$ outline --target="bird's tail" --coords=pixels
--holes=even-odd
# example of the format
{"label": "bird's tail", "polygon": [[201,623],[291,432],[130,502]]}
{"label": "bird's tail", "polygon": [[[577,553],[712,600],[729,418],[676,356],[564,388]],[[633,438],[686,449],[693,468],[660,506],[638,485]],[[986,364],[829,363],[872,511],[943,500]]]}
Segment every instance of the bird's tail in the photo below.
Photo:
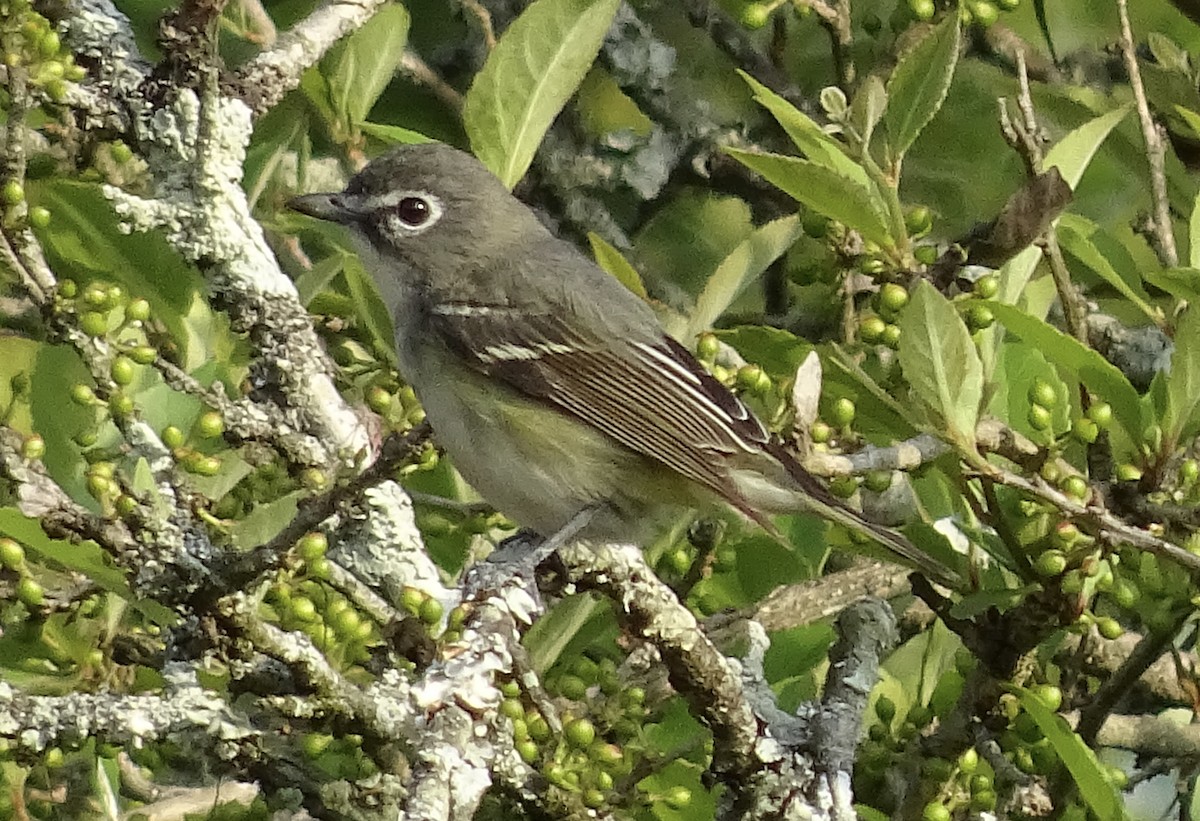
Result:
{"label": "bird's tail", "polygon": [[933,580],[952,588],[961,588],[963,581],[958,573],[919,549],[899,532],[868,520],[858,511],[834,495],[793,457],[781,448],[779,452],[774,453],[798,487],[802,498],[801,505],[812,512],[874,540]]}

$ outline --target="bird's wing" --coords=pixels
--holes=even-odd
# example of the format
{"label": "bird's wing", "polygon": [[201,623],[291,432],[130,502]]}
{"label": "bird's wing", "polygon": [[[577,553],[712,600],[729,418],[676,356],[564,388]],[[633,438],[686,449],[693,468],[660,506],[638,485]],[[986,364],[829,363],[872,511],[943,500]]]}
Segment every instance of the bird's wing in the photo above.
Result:
{"label": "bird's wing", "polygon": [[539,399],[597,428],[633,451],[650,457],[708,488],[756,520],[763,521],[732,484],[724,456],[761,453],[770,438],[767,429],[735,395],[707,373],[683,347],[665,335],[648,342],[594,339],[570,328],[556,315],[515,313],[509,308],[457,302],[440,304],[432,309],[432,325],[440,336],[478,370],[503,381],[529,397]]}

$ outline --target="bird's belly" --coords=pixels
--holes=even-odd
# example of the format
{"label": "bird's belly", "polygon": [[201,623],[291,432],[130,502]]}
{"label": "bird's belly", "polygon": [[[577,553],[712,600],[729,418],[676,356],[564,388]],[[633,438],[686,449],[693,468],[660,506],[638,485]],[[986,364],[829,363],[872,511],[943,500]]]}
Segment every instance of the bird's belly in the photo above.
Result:
{"label": "bird's belly", "polygon": [[489,503],[521,525],[545,536],[555,533],[585,507],[607,503],[581,536],[598,540],[640,540],[660,524],[657,513],[679,499],[678,477],[575,419],[522,396],[502,383],[479,384],[478,373],[443,369],[439,373],[410,376],[439,442],[465,480]]}

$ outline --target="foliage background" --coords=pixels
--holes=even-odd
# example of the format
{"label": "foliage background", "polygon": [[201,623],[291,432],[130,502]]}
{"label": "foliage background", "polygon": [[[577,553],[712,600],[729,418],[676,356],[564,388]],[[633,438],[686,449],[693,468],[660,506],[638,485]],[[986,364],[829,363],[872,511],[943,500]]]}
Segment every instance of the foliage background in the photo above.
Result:
{"label": "foliage background", "polygon": [[[805,354],[816,347],[826,362],[820,416],[846,451],[905,440],[924,427],[906,392],[915,372],[860,338],[858,319],[881,313],[875,284],[918,281],[899,261],[828,232],[815,213],[839,194],[819,191],[794,221],[795,203],[734,166],[722,146],[796,153],[736,71],[754,68],[687,15],[704,4],[633,3],[663,51],[650,53],[670,76],[661,89],[626,85],[611,53],[588,73],[525,176],[520,166],[507,182],[614,272],[627,260],[669,326],[694,341],[715,317],[719,338],[771,381],[746,393],[780,424],[791,421],[791,381]],[[1176,564],[1140,557],[1077,506],[1003,489],[984,501],[977,475],[949,453],[911,473],[919,510],[930,521],[953,517],[994,563],[949,621],[908,621],[905,639],[885,663],[876,692],[892,705],[869,711],[855,784],[879,812],[969,815],[989,810],[986,793],[1016,816],[1021,798],[1052,796],[1064,817],[1099,816],[1106,796],[1138,817],[1194,813],[1194,740],[1150,750],[1124,738],[1120,754],[1063,731],[1045,709],[1078,716],[1112,672],[1084,663],[1085,653],[1127,631],[1159,652],[1117,668],[1134,679],[1161,653],[1192,658],[1192,586]],[[479,22],[465,5],[416,0],[386,9],[304,75],[301,86],[258,120],[246,158],[244,189],[340,370],[338,383],[349,402],[382,415],[381,429],[410,430],[423,416],[391,366],[391,322],[341,233],[288,213],[282,205],[296,191],[336,189],[360,163],[413,132],[504,159],[512,156],[484,118],[456,108],[487,56]],[[1020,95],[1009,43],[1029,45],[1033,103],[1048,146],[1133,100],[1119,52],[1115,2],[1019,3],[988,30],[969,23],[946,100],[905,157],[898,195],[909,213],[924,206],[932,224],[913,233],[938,252],[995,218],[1027,173],[997,126],[997,99]],[[1052,278],[1042,261],[1021,306],[1036,317],[989,367],[987,413],[1042,447],[1036,457],[1003,468],[1034,483],[1048,453],[1090,477],[1089,491],[1126,523],[1190,549],[1195,390],[1163,373],[1171,348],[1163,339],[1151,365],[1118,361],[1133,384],[1135,425],[1105,388],[1116,378],[1073,366],[1040,319],[1061,327]],[[158,235],[123,232],[101,186],[144,187],[144,160],[111,135],[90,133],[80,149],[62,137],[62,109],[49,100],[31,118],[46,140],[31,149],[23,188],[28,204],[52,216],[35,234],[58,278],[122,290],[108,314],[108,334],[121,335],[129,298],[145,298],[155,323],[142,340],[205,385],[221,383],[236,397],[252,374],[253,344],[210,299],[203,272]],[[170,619],[160,604],[133,594],[125,571],[98,546],[50,539],[17,510],[15,496],[0,513],[0,529],[28,555],[6,569],[0,668],[4,681],[29,693],[155,692],[163,673],[129,645],[154,647]],[[620,817],[709,818],[717,805],[705,779],[707,732],[679,698],[650,690],[648,706],[621,703],[627,633],[615,608],[599,597],[574,597],[557,604],[525,637],[533,669],[622,748],[638,788],[603,805]],[[1165,264],[1141,231],[1154,205],[1143,135],[1135,112],[1071,157],[1082,176],[1059,232],[1070,274],[1093,314],[1113,318],[1126,330],[1163,328],[1190,356],[1193,325],[1186,320],[1195,269]],[[0,399],[9,429],[42,437],[47,473],[69,496],[101,516],[112,516],[120,496],[94,477],[124,440],[104,414],[70,401],[76,385],[92,381],[84,361],[21,305],[13,278],[0,364]],[[231,547],[244,550],[269,541],[295,518],[299,501],[341,480],[213,435],[204,403],[169,386],[153,368],[139,368],[127,392],[154,430],[180,429],[188,478]],[[751,614],[777,586],[803,584],[845,564],[829,551],[853,546],[848,536],[806,516],[783,522],[791,547],[735,526],[711,553],[686,541],[686,522],[647,550],[650,562],[695,612]],[[1181,259],[1193,259],[1191,218],[1198,188],[1190,164],[1199,102],[1191,54],[1200,54],[1200,31],[1182,3],[1140,0],[1129,9],[1152,107],[1174,138],[1164,177]],[[36,819],[99,816],[153,802],[118,774],[121,745],[84,736],[32,752],[11,742],[2,766],[11,809]],[[822,89],[841,84],[827,32],[800,1],[774,8],[765,27],[739,33],[774,69],[773,87],[819,120]],[[319,573],[300,563],[263,593],[278,624],[307,629],[349,675],[360,675],[382,633],[360,617],[329,633],[339,612]],[[834,632],[825,620],[774,631],[764,672],[788,710],[820,694]],[[906,4],[864,1],[853,4],[851,57],[859,79],[890,76],[899,54],[928,31]],[[371,777],[379,765],[358,734],[331,722],[292,727],[309,797],[331,782]],[[453,574],[485,543],[511,532],[501,516],[427,504],[418,507],[418,521],[438,566]],[[980,649],[995,649],[995,632],[964,647],[959,635],[1015,628],[986,607],[1029,618],[1031,601],[1041,608],[1020,668],[980,686]],[[1191,721],[1186,663],[1173,690],[1140,685],[1104,711],[1172,724]],[[903,314],[894,323],[905,332],[981,331],[968,282],[954,304],[909,287],[926,316]],[[168,742],[127,749],[158,781],[195,787],[209,766]],[[265,31],[250,5],[229,5],[220,23],[220,54],[232,68],[256,55]],[[1112,402],[1120,424],[1101,440],[1110,460],[1143,478],[1121,484],[1072,433],[1090,402]],[[449,466],[427,451],[401,470],[410,490],[472,500]],[[121,2],[147,55],[159,55],[157,22],[174,3]],[[214,810],[209,817],[265,817],[285,804],[275,783],[245,807]],[[901,401],[890,407],[842,367],[835,342]],[[1052,387],[1051,435],[1032,422],[1029,389],[1038,379]],[[267,2],[261,7],[281,32],[309,15],[311,2]],[[964,709],[984,735],[946,740],[946,720]],[[748,7],[726,0],[702,15],[735,27]],[[1039,557],[1062,548],[1067,574],[1034,572]],[[1160,784],[1140,801],[1119,790],[1130,777]],[[1056,543],[1072,518],[1095,544]],[[745,369],[720,360],[732,384],[759,385]],[[936,552],[948,548],[920,526],[909,534]],[[855,402],[853,426],[835,421],[843,399]],[[897,795],[884,785],[897,767],[910,787]],[[964,413],[925,399],[934,420]],[[868,278],[844,312],[845,282]],[[589,785],[566,780],[563,792],[581,801]],[[547,805],[561,816],[584,810],[564,799]],[[580,765],[560,748],[541,764]],[[228,689],[228,671],[215,668],[206,684]],[[531,48],[551,53],[561,43],[535,35]],[[564,20],[593,4],[562,2]],[[487,3],[498,25],[514,10]],[[306,627],[301,598],[321,612]],[[1159,373],[1149,391],[1132,373]],[[146,477],[128,476],[127,486],[146,492]],[[986,763],[968,764],[973,741]],[[1002,325],[1021,319],[996,306]],[[1177,777],[1178,796],[1161,786]]]}

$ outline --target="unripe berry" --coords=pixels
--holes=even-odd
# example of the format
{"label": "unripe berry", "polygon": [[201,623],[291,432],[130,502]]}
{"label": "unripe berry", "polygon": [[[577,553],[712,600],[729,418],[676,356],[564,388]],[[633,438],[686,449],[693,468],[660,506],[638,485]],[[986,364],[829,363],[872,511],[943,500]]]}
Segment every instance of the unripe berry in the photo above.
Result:
{"label": "unripe berry", "polygon": [[97,311],[88,311],[81,315],[79,321],[80,329],[86,334],[93,337],[98,337],[103,335],[107,332],[108,326],[107,318],[104,314]]}
{"label": "unripe berry", "polygon": [[908,0],[908,6],[916,20],[927,21],[931,19],[935,12],[934,0]]}
{"label": "unripe berry", "polygon": [[971,330],[984,330],[990,327],[994,323],[995,319],[994,314],[990,307],[984,304],[976,302],[972,304],[969,308],[965,319],[968,326]]}
{"label": "unripe berry", "polygon": [[1105,430],[1109,428],[1112,422],[1113,416],[1112,406],[1106,402],[1094,402],[1089,407],[1087,413],[1087,417],[1096,424],[1100,430]]}
{"label": "unripe berry", "polygon": [[883,334],[887,326],[884,320],[876,314],[863,318],[859,330],[860,337],[863,341],[869,344],[873,344],[879,341]]}
{"label": "unripe berry", "polygon": [[982,299],[991,299],[995,298],[999,290],[999,280],[997,276],[992,274],[988,274],[981,277],[975,281],[973,289],[975,295]]}
{"label": "unripe berry", "polygon": [[40,459],[44,456],[46,449],[45,441],[41,435],[35,433],[30,435],[25,438],[22,444],[21,453],[22,457],[27,460],[35,460]]}
{"label": "unripe berry", "polygon": [[881,308],[894,313],[899,311],[905,307],[909,300],[909,294],[906,288],[896,283],[887,283],[882,286],[879,295],[879,300]]}
{"label": "unripe berry", "polygon": [[174,450],[183,446],[185,442],[185,438],[181,429],[172,425],[164,428],[161,434],[161,438],[164,445],[169,449]]}
{"label": "unripe berry", "polygon": [[1037,431],[1044,431],[1050,429],[1052,422],[1052,414],[1049,409],[1039,404],[1035,404],[1031,406],[1027,416],[1027,421],[1032,428]]}
{"label": "unripe berry", "polygon": [[5,537],[0,539],[0,564],[11,570],[17,570],[24,564],[25,558],[25,553],[23,547],[13,539]]}
{"label": "unripe berry", "polygon": [[563,727],[563,736],[571,745],[579,749],[586,749],[595,741],[596,732],[595,727],[588,719],[578,718],[570,721]]}
{"label": "unripe berry", "polygon": [[1041,405],[1047,408],[1052,408],[1056,406],[1058,402],[1058,394],[1053,385],[1045,380],[1039,378],[1034,380],[1033,384],[1028,389],[1027,396],[1031,404]]}
{"label": "unripe berry", "polygon": [[225,429],[223,418],[219,411],[207,411],[200,416],[196,424],[196,431],[203,438],[215,438],[221,436]]}
{"label": "unripe berry", "polygon": [[18,583],[17,588],[17,599],[30,608],[37,607],[43,604],[44,600],[44,590],[41,585],[30,576],[23,576]]}
{"label": "unripe berry", "polygon": [[118,356],[113,360],[110,370],[110,374],[114,382],[119,385],[124,386],[131,384],[133,382],[135,374],[134,363],[128,357],[122,356]]}
{"label": "unripe berry", "polygon": [[325,555],[328,548],[328,542],[326,537],[323,533],[317,532],[312,532],[302,537],[297,543],[296,548],[297,553],[304,561],[310,561],[321,557]]}
{"label": "unripe berry", "polygon": [[1051,549],[1042,552],[1035,561],[1034,568],[1037,573],[1044,577],[1052,577],[1060,575],[1066,570],[1068,563],[1065,555],[1062,551]]}
{"label": "unripe berry", "polygon": [[835,400],[831,409],[830,419],[836,425],[842,427],[849,426],[854,420],[856,413],[856,407],[853,401],[846,397],[842,397]]}
{"label": "unripe berry", "polygon": [[96,403],[96,397],[94,391],[89,386],[81,384],[76,384],[71,389],[70,395],[73,402],[81,406],[90,406]]}
{"label": "unripe berry", "polygon": [[142,298],[131,300],[125,310],[126,320],[144,322],[150,318],[150,306],[148,301]]}
{"label": "unripe berry", "polygon": [[763,3],[750,3],[743,8],[740,17],[740,21],[745,28],[752,30],[756,30],[762,28],[767,22],[771,15],[771,8],[767,5]]}
{"label": "unripe berry", "polygon": [[47,228],[51,220],[51,212],[46,208],[39,206],[35,206],[29,210],[27,217],[29,223],[33,228],[42,229]]}
{"label": "unripe berry", "polygon": [[21,183],[14,179],[9,179],[0,190],[0,200],[5,206],[16,206],[25,200],[25,192]]}

